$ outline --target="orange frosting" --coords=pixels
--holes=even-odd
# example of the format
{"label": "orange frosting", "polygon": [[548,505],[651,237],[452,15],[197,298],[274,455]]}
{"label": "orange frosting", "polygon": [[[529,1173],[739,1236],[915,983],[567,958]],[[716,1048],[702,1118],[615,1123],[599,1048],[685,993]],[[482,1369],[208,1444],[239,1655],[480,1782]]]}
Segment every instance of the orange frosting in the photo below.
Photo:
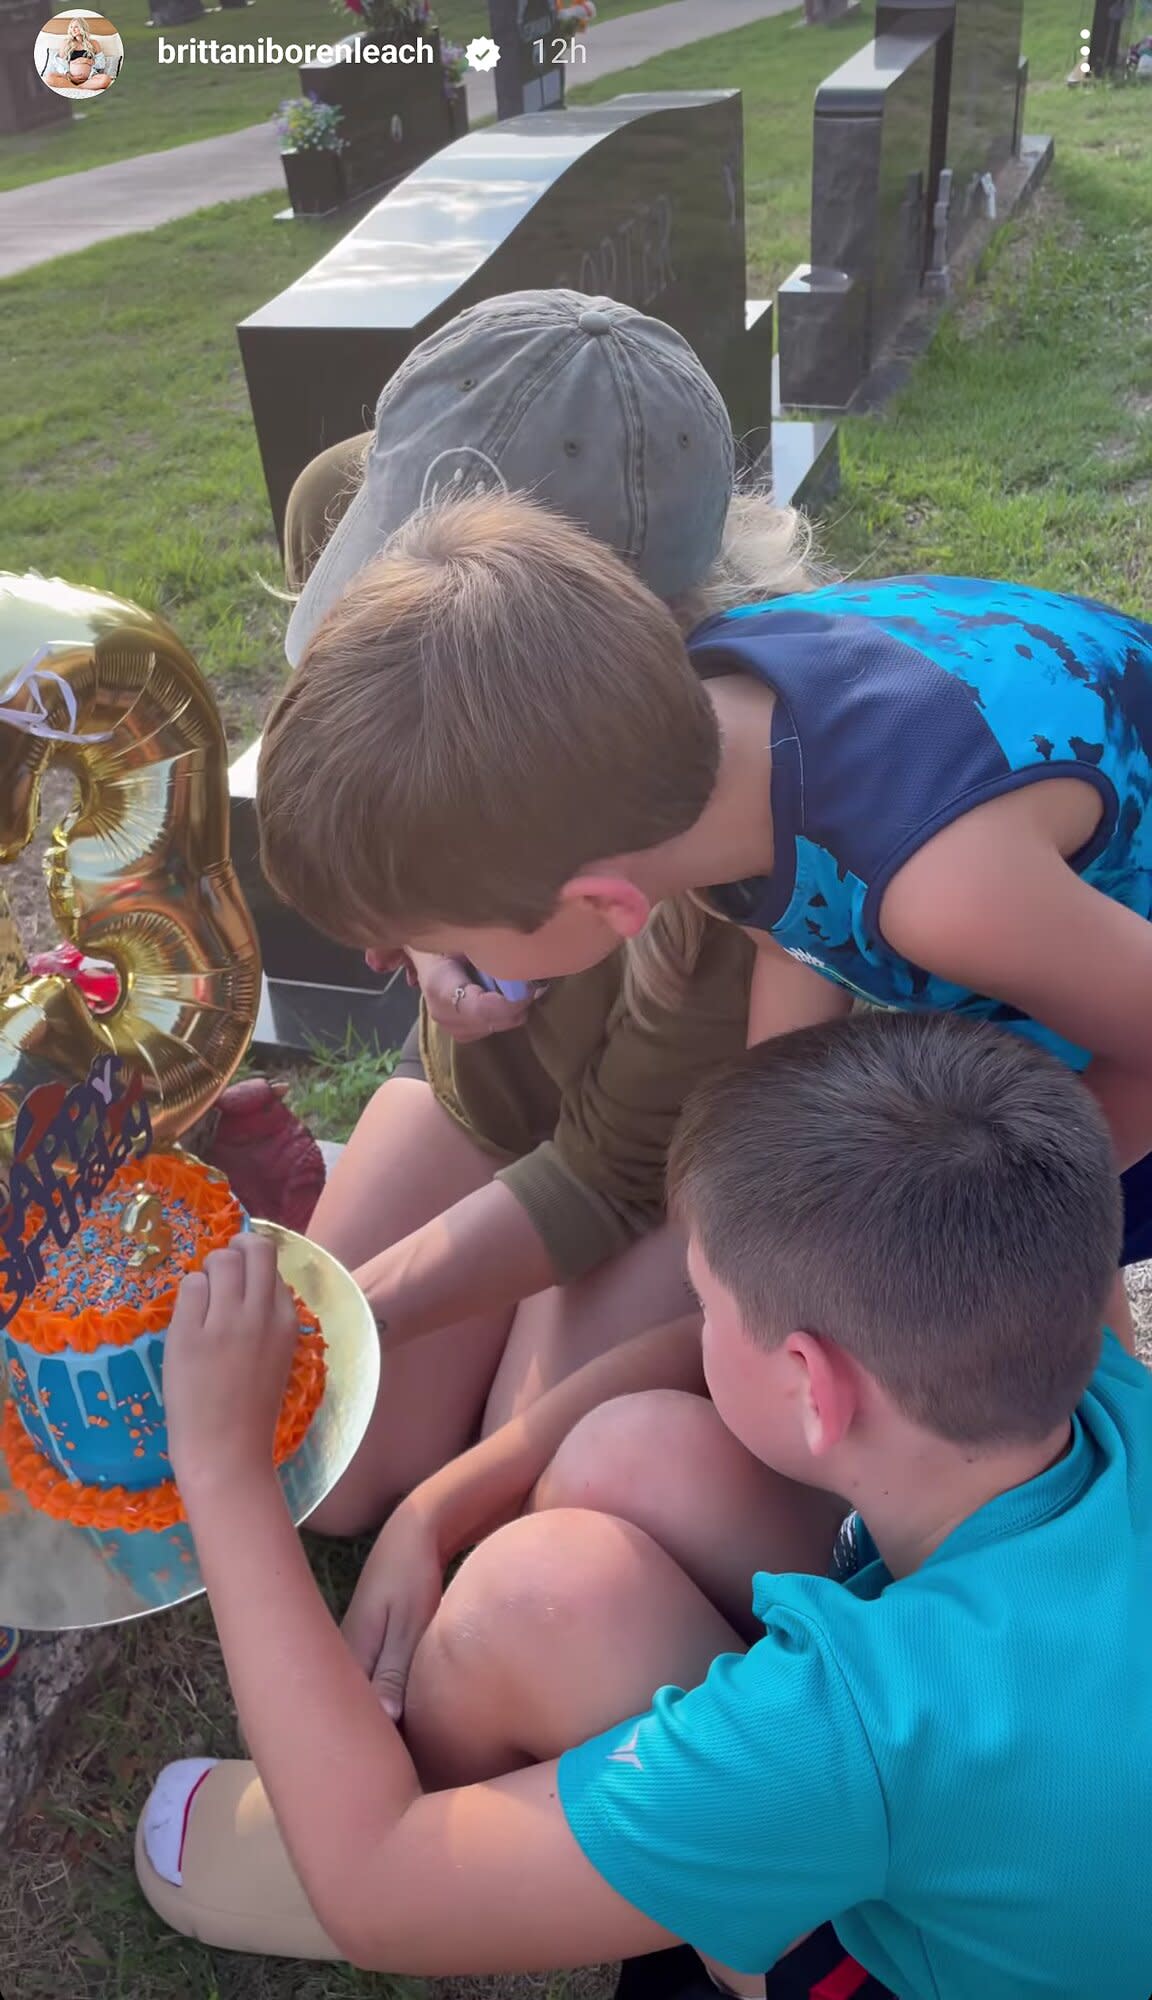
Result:
{"label": "orange frosting", "polygon": [[[95,1530],[164,1531],[187,1519],[174,1480],[140,1491],[77,1485],[46,1460],[24,1430],[14,1401],[9,1398],[0,1417],[0,1449],[4,1454],[13,1486],[38,1510],[54,1518]],[[325,1347],[317,1319],[297,1298],[295,1302],[301,1330],[275,1436],[274,1459],[277,1466],[288,1460],[301,1445],[323,1396],[326,1378]]]}
{"label": "orange frosting", "polygon": [[[73,1314],[37,1302],[35,1294],[20,1306],[4,1331],[42,1353],[58,1353],[67,1349],[88,1353],[105,1344],[127,1346],[143,1334],[164,1332],[170,1322],[180,1281],[190,1268],[199,1268],[213,1250],[226,1247],[242,1229],[243,1213],[226,1182],[195,1161],[172,1154],[155,1154],[127,1163],[111,1177],[106,1192],[130,1191],[141,1186],[153,1194],[178,1196],[197,1216],[203,1229],[196,1264],[173,1264],[171,1285],[146,1302],[129,1307],[107,1308],[87,1307]],[[34,1237],[45,1218],[37,1211],[29,1217],[24,1240]]]}

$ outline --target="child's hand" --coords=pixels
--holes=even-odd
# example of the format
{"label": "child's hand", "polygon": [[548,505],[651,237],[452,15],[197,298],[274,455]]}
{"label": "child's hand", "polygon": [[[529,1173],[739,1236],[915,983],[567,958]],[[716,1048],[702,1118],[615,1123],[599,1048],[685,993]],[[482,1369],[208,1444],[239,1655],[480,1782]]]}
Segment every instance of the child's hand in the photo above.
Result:
{"label": "child's hand", "polygon": [[432,1526],[414,1506],[402,1502],[382,1530],[363,1569],[342,1629],[351,1650],[371,1679],[384,1709],[396,1722],[402,1716],[408,1673],[417,1647],[442,1599],[444,1568]]}
{"label": "child's hand", "polygon": [[182,1281],[165,1345],[163,1383],[171,1460],[177,1483],[185,1490],[198,1481],[227,1479],[238,1472],[271,1467],[275,1432],[298,1334],[296,1315],[290,1292],[277,1273],[275,1243],[257,1233],[237,1236],[229,1248],[211,1253],[202,1272],[190,1274]]}
{"label": "child's hand", "polygon": [[454,1040],[465,1044],[523,1026],[532,1005],[532,1000],[512,1001],[497,992],[490,992],[477,984],[471,968],[462,960],[421,954],[411,954],[416,974],[430,1018]]}

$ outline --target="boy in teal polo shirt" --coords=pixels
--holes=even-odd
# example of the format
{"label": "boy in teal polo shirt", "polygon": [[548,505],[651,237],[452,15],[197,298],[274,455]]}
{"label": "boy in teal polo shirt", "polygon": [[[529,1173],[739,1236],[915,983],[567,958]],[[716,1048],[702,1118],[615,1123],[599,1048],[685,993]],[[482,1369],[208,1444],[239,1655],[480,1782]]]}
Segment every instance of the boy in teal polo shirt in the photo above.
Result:
{"label": "boy in teal polo shirt", "polygon": [[[674,1149],[671,1175],[704,1313],[703,1360],[712,1401],[665,1391],[597,1408],[562,1444],[528,1514],[490,1536],[454,1579],[413,1663],[404,1743],[319,1598],[277,1488],[270,1444],[294,1329],[267,1244],[246,1238],[184,1284],[164,1362],[171,1447],[254,1764],[170,1766],[145,1811],[137,1853],[144,1890],[168,1922],[218,1945],[339,1957],[395,1973],[446,1974],[593,1963],[687,1941],[746,1992],[801,1938],[828,1922],[860,1965],[904,2000],[1147,2000],[1152,1984],[1145,1830],[1152,1774],[1152,1379],[1099,1326],[1120,1239],[1120,1195],[1104,1116],[1072,1072],[1026,1041],[957,1018],[875,1013],[803,1030],[759,1047],[692,1101]],[[788,1570],[799,1486],[844,1496],[852,1510],[830,1575]],[[757,1567],[752,1618],[739,1581]]]}

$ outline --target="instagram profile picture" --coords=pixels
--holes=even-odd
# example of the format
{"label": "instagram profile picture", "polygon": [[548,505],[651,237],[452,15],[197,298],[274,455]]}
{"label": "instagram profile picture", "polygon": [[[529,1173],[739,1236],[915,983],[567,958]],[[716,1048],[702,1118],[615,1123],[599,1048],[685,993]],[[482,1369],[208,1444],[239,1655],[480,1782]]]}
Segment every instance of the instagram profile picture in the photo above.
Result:
{"label": "instagram profile picture", "polygon": [[36,39],[34,59],[38,76],[44,85],[60,97],[91,99],[110,88],[118,75],[123,61],[123,41],[106,15],[79,6],[53,16],[44,23]]}

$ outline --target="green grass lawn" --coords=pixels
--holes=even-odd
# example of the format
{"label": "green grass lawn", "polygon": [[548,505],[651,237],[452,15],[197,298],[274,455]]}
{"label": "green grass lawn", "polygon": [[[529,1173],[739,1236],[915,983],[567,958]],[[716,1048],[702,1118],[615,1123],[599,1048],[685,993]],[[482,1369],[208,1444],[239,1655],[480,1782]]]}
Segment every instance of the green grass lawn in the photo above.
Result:
{"label": "green grass lawn", "polygon": [[997,237],[977,291],[950,315],[906,392],[877,420],[856,420],[843,427],[845,489],[826,538],[837,561],[878,575],[920,568],[1005,577],[1100,598],[1152,617],[1152,84],[1069,90],[1068,10],[1061,0],[1027,0],[1025,41],[1031,64],[1027,129],[1056,137],[1056,167],[1035,211]]}
{"label": "green grass lawn", "polygon": [[[0,451],[5,498],[5,565],[64,571],[73,581],[112,587],[165,614],[215,681],[229,728],[241,737],[251,729],[281,671],[282,606],[259,585],[279,582],[279,566],[234,330],[237,322],[289,283],[339,235],[339,225],[272,225],[280,200],[270,195],[215,210],[23,273],[3,287],[5,339],[0,356],[0,392],[7,415]],[[805,254],[811,158],[811,94],[822,73],[867,36],[862,26],[830,35],[803,34],[786,17],[677,53],[579,94],[594,101],[630,87],[699,87],[741,81],[744,90],[752,293],[759,295]],[[55,350],[61,325],[76,329],[86,382],[83,404],[64,396],[43,358]]]}
{"label": "green grass lawn", "polygon": [[[157,55],[158,31],[148,28],[149,0],[119,0],[111,15],[125,45],[124,71],[112,90],[74,112],[71,124],[0,140],[0,191],[241,128],[271,116],[282,99],[300,94],[298,72],[287,66],[160,66]],[[354,17],[324,0],[256,0],[249,8],[209,13],[202,20],[162,31],[169,44],[193,39],[255,44],[263,37],[284,45],[332,42],[356,26]],[[462,43],[488,30],[487,0],[436,0],[434,10],[446,40]],[[598,0],[601,22],[661,4],[662,0]]]}
{"label": "green grass lawn", "polygon": [[[261,587],[261,578],[283,587],[239,356],[235,323],[290,282],[340,233],[329,225],[276,225],[277,199],[264,196],[40,267],[3,285],[5,337],[0,376],[7,414],[0,451],[5,500],[5,567],[66,574],[72,581],[113,588],[167,615],[219,689],[228,726],[242,740],[280,673],[285,607]],[[63,374],[44,364],[67,327],[87,385],[82,406],[67,394]]]}
{"label": "green grass lawn", "polygon": [[[1090,592],[1150,615],[1152,584],[1152,87],[1065,89],[1078,24],[1063,0],[1027,0],[1027,42],[1033,76],[1028,129],[1056,134],[1058,165],[1037,207],[1000,235],[978,286],[950,314],[907,391],[880,417],[844,425],[844,490],[823,529],[835,559],[869,574],[926,567],[984,573]],[[279,675],[282,610],[257,584],[278,573],[232,325],[316,256],[325,236],[272,227],[273,200],[219,211],[31,273],[2,287],[6,350],[0,363],[7,562],[116,586],[164,611],[212,674],[231,724],[244,727]],[[204,1604],[124,1631],[114,1679],[73,1728],[45,1791],[10,1839],[0,1891],[0,1988],[8,2000],[137,2000],[369,2000],[390,1984],[343,1970],[228,1959],[163,1936],[140,1907],[130,1873],[131,1826],[153,1769],[173,1753],[232,1747],[230,1710]],[[739,82],[745,94],[752,291],[758,292],[806,254],[811,88],[867,31],[859,26],[822,38],[771,22],[656,63],[601,90]],[[349,1062],[306,1078],[307,1106],[333,1130],[344,1130],[379,1073],[352,1050]],[[64,395],[63,372],[46,364],[67,335],[84,369],[84,405]],[[317,1562],[334,1603],[348,1590],[349,1561],[322,1551]],[[561,1981],[535,1988],[543,1996],[603,1990]]]}

